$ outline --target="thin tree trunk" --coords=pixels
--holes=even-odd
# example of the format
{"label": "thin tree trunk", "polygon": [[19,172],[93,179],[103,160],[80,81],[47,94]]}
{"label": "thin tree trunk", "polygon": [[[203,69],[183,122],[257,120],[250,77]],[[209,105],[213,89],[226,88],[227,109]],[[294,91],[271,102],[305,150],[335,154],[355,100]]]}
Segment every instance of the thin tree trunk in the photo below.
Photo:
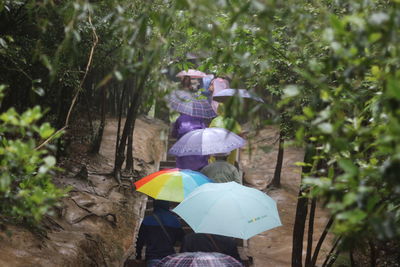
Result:
{"label": "thin tree trunk", "polygon": [[146,68],[146,69],[135,91],[134,97],[131,100],[131,104],[128,112],[123,131],[119,145],[115,161],[114,170],[114,175],[117,181],[121,183],[120,176],[121,178],[121,170],[123,163],[125,159],[125,152],[126,144],[128,136],[132,130],[137,114],[142,94],[144,90],[144,86],[148,76],[150,72],[150,63]]}
{"label": "thin tree trunk", "polygon": [[92,75],[88,75],[87,77],[88,77],[85,82],[85,94],[83,98],[86,103],[86,111],[89,123],[90,131],[91,136],[94,136],[96,134],[94,133],[93,120],[91,114],[91,105],[89,99],[89,98],[91,95],[92,88],[93,82]]}
{"label": "thin tree trunk", "polygon": [[356,266],[355,263],[354,256],[353,254],[354,250],[352,249],[350,249],[349,254],[350,261],[351,267],[355,267]]}
{"label": "thin tree trunk", "polygon": [[310,267],[314,266],[311,262],[312,251],[313,241],[313,234],[314,222],[316,206],[316,198],[313,198],[311,201],[310,213],[309,218],[308,234],[307,247],[307,251],[306,255],[305,264],[306,267]]}
{"label": "thin tree trunk", "polygon": [[308,209],[308,199],[303,196],[303,190],[300,190],[299,193],[297,205],[296,210],[295,221],[293,233],[293,237],[292,258],[292,267],[301,267],[302,265],[303,240],[304,236],[305,229],[305,225]]}
{"label": "thin tree trunk", "polygon": [[[124,99],[126,91],[126,87],[124,85],[121,94],[121,95],[118,101],[118,105],[117,105],[119,109],[118,112],[118,118],[117,133],[115,151],[115,159],[117,156],[118,148],[120,144],[120,138],[121,124],[123,111],[123,107]],[[115,84],[114,91],[114,93],[116,89],[115,88],[118,85],[116,85]],[[118,95],[115,92],[115,99],[117,99],[116,95]],[[113,100],[114,105],[116,101]]]}
{"label": "thin tree trunk", "polygon": [[370,261],[371,265],[369,266],[374,267],[376,266],[376,250],[374,244],[372,240],[370,240],[368,241],[370,248]]}
{"label": "thin tree trunk", "polygon": [[334,221],[334,217],[331,217],[328,222],[316,246],[314,252],[312,259],[312,266],[315,266],[317,261],[318,255],[324,241],[328,233],[330,228],[332,225]]}
{"label": "thin tree trunk", "polygon": [[[301,187],[300,187],[297,205],[296,210],[295,220],[293,232],[292,258],[292,267],[302,267],[303,240],[304,236],[306,219],[308,210],[308,199],[302,194],[306,191]],[[308,164],[312,163],[312,158],[314,154],[314,150],[312,146],[307,146],[304,158],[304,162]],[[307,173],[311,171],[311,167],[307,165],[302,168],[302,173]]]}
{"label": "thin tree trunk", "polygon": [[101,118],[99,128],[92,145],[91,153],[95,154],[99,153],[99,152],[101,145],[103,135],[106,121],[106,89],[104,85],[101,89],[101,100],[102,98],[101,105]]}
{"label": "thin tree trunk", "polygon": [[281,129],[279,137],[279,148],[277,157],[277,161],[276,165],[273,179],[270,184],[271,187],[271,185],[274,187],[280,187],[281,183],[280,184],[281,178],[281,172],[283,163],[284,149],[284,144],[283,133]]}
{"label": "thin tree trunk", "polygon": [[322,263],[322,267],[328,267],[332,266],[334,262],[335,262],[338,255],[340,251],[337,249],[336,248],[339,243],[341,239],[341,237],[340,237],[338,238],[337,238],[333,245],[331,250],[330,251],[323,264]]}
{"label": "thin tree trunk", "polygon": [[[132,173],[133,171],[134,166],[133,153],[133,137],[134,127],[135,121],[134,121],[131,126],[130,132],[128,137],[128,141],[126,153],[126,166],[125,170],[129,173]],[[133,79],[129,84],[128,86],[131,86],[133,90],[136,86],[136,79]],[[132,93],[131,95],[131,98],[135,97]],[[131,91],[134,92],[134,90]]]}

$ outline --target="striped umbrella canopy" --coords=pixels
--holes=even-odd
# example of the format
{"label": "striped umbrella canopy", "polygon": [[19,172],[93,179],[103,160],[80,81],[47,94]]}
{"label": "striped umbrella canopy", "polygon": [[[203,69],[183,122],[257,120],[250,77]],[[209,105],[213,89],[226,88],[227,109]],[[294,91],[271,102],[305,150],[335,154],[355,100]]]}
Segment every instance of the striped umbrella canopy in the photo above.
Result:
{"label": "striped umbrella canopy", "polygon": [[207,128],[190,131],[183,136],[173,145],[169,151],[169,154],[177,156],[204,155],[225,154],[245,145],[245,140],[239,136],[234,133],[222,128]]}
{"label": "striped umbrella canopy", "polygon": [[186,169],[181,169],[175,168],[173,169],[166,169],[156,172],[145,177],[141,179],[134,183],[137,191],[144,193],[156,199],[176,202],[180,202],[195,189],[199,186],[205,183],[214,182],[206,176],[199,172],[194,171]]}
{"label": "striped umbrella canopy", "polygon": [[185,267],[206,267],[204,266],[211,267],[243,267],[243,265],[231,256],[220,253],[214,252],[186,252],[170,255],[162,259],[156,266],[159,267],[178,267],[176,266]]}
{"label": "striped umbrella canopy", "polygon": [[168,100],[169,107],[181,113],[195,117],[206,118],[213,118],[217,116],[211,105],[206,97],[200,95],[196,95],[186,91],[180,90],[176,90],[169,94],[166,99]]}

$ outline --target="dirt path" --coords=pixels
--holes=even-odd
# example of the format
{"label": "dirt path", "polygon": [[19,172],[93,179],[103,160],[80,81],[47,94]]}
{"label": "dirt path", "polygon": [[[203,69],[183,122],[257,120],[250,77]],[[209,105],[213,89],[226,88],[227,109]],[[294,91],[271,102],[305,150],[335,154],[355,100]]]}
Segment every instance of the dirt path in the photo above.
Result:
{"label": "dirt path", "polygon": [[[300,183],[300,177],[301,169],[293,164],[303,160],[303,150],[290,147],[285,149],[281,178],[281,189],[267,190],[266,187],[272,179],[275,169],[278,147],[278,142],[279,134],[277,129],[271,126],[265,128],[253,137],[251,143],[251,156],[247,147],[241,150],[241,163],[245,174],[244,181],[250,186],[263,190],[277,202],[279,212],[282,224],[282,226],[265,232],[254,237],[248,241],[248,254],[253,257],[255,267],[266,267],[270,266],[278,267],[291,266],[292,236],[298,192]],[[329,216],[320,208],[318,208],[315,215],[314,234],[314,248],[325,226]],[[319,261],[323,260],[326,253],[330,248],[329,242],[325,242],[320,254]],[[306,247],[306,242],[304,242],[304,251]]]}

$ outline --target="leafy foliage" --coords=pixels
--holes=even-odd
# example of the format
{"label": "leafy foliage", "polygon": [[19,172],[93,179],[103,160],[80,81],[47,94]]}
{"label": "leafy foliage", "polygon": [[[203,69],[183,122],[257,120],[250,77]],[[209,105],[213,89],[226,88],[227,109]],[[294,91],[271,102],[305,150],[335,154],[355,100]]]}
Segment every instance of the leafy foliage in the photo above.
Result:
{"label": "leafy foliage", "polygon": [[[64,196],[66,190],[59,189],[52,183],[51,179],[56,170],[56,160],[44,149],[36,149],[37,144],[37,140],[43,140],[53,135],[54,129],[46,122],[38,126],[36,124],[41,118],[43,114],[40,107],[34,107],[21,114],[17,113],[13,107],[0,115],[0,206],[0,220],[11,222],[21,222],[34,223],[40,221],[42,217],[50,212],[52,207],[57,204],[60,197]],[[0,89],[0,93],[3,93],[4,85]]]}

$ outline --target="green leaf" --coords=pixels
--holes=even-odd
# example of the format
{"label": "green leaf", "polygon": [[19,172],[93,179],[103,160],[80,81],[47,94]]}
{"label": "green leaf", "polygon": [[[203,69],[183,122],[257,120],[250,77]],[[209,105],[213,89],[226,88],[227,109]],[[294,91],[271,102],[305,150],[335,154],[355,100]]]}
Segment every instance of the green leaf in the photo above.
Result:
{"label": "green leaf", "polygon": [[339,166],[347,173],[351,176],[353,176],[357,175],[358,171],[358,169],[353,163],[351,160],[342,158],[343,159],[339,159],[338,162]]}
{"label": "green leaf", "polygon": [[45,122],[47,123],[42,124],[39,129],[39,134],[42,139],[45,139],[51,136],[54,132],[54,130],[49,123]]}
{"label": "green leaf", "polygon": [[393,97],[394,97],[398,100],[400,100],[400,85],[399,80],[392,76],[388,78],[387,82],[387,86],[388,94]]}
{"label": "green leaf", "polygon": [[290,85],[288,86],[283,89],[283,94],[284,92],[283,98],[293,97],[298,95],[300,92],[297,86],[293,85]]}
{"label": "green leaf", "polygon": [[332,124],[328,123],[322,123],[318,125],[318,127],[323,133],[330,134],[333,132],[333,128]]}
{"label": "green leaf", "polygon": [[48,156],[44,158],[44,162],[50,167],[55,166],[56,162],[56,159],[52,156]]}

